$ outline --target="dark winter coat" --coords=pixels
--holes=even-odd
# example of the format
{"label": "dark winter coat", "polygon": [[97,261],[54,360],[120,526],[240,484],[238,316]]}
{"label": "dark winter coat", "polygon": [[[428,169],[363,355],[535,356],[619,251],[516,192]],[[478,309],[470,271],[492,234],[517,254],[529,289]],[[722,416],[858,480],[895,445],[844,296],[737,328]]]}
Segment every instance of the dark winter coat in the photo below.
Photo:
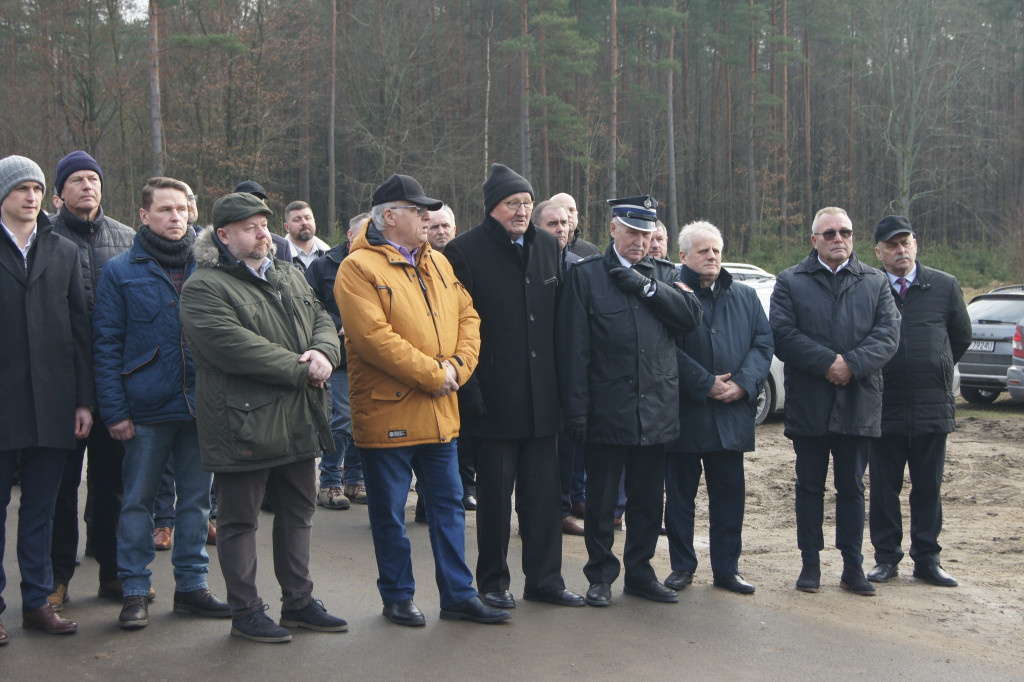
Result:
{"label": "dark winter coat", "polygon": [[694,294],[677,286],[677,270],[670,262],[645,256],[633,269],[658,282],[655,294],[647,299],[620,290],[608,271],[621,265],[611,244],[603,256],[590,256],[568,269],[567,283],[561,297],[558,323],[559,373],[563,411],[567,419],[587,416],[587,442],[618,445],[645,446],[668,443],[679,436],[679,381],[675,337],[690,333],[700,325],[702,312]]}
{"label": "dark winter coat", "polygon": [[960,286],[956,278],[946,273],[918,264],[915,278],[902,299],[893,291],[895,303],[902,315],[900,340],[896,354],[883,368],[884,383],[882,423],[882,433],[886,435],[897,434],[914,435],[951,432],[956,429],[953,388],[953,369],[972,341],[972,327]]}
{"label": "dark winter coat", "polygon": [[47,217],[41,212],[37,224],[37,235],[29,253],[29,267],[27,272],[20,251],[6,233],[0,231],[0,350],[0,451],[34,447],[70,449],[75,447],[75,412],[77,407],[92,407],[94,403],[91,357],[91,336],[80,263],[75,245],[54,233]]}
{"label": "dark winter coat", "polygon": [[[758,395],[770,368],[774,350],[771,328],[755,290],[734,280],[723,267],[713,288],[700,288],[700,275],[683,266],[680,278],[694,290],[704,312],[698,330],[676,340],[679,369],[680,405],[679,414],[681,437],[668,448],[669,452],[698,453],[725,450],[748,452],[755,448],[755,417]],[[727,403],[707,397],[716,375],[731,373],[730,379],[746,391],[747,398]]]}
{"label": "dark winter coat", "polygon": [[555,436],[560,425],[555,359],[554,322],[558,288],[561,277],[561,256],[556,238],[530,224],[524,235],[524,250],[522,259],[501,224],[488,215],[481,224],[454,239],[445,246],[444,255],[450,262],[456,276],[472,296],[474,306],[481,318],[481,346],[478,366],[472,378],[459,392],[463,435],[502,439]]}
{"label": "dark winter coat", "polygon": [[[327,253],[317,259],[305,270],[304,275],[319,301],[323,304],[335,325],[336,331],[341,331],[343,325],[334,292],[335,283],[340,264],[349,253],[350,241],[332,247]],[[342,340],[341,347],[341,362],[335,369],[343,369],[347,367],[347,361],[345,345]]]}
{"label": "dark winter coat", "polygon": [[[173,420],[187,420],[195,418],[195,370],[180,322],[180,297],[171,279],[156,261],[137,241],[132,248],[108,261],[100,278],[93,315],[93,357],[97,399],[101,417],[106,424],[113,425],[130,418],[136,423],[147,424]],[[195,262],[190,259],[185,267],[186,279],[195,271]]]}
{"label": "dark winter coat", "polygon": [[313,458],[334,449],[329,423],[326,391],[307,384],[309,364],[298,362],[300,355],[311,348],[322,352],[334,367],[339,362],[339,342],[335,326],[298,269],[275,259],[266,271],[266,282],[252,274],[245,264],[235,259],[213,239],[215,231],[205,229],[197,238],[193,250],[197,268],[181,290],[181,320],[197,371],[196,400],[201,457],[206,471],[233,472],[264,469]]}
{"label": "dark winter coat", "polygon": [[70,212],[65,205],[53,219],[54,232],[69,239],[78,247],[85,288],[90,316],[94,307],[95,295],[102,269],[109,260],[132,247],[136,233],[130,227],[104,215],[102,207],[98,209],[95,219],[91,221],[83,221]]}
{"label": "dark winter coat", "polygon": [[[882,368],[894,355],[899,341],[900,319],[887,278],[879,270],[863,265],[853,253],[846,267],[834,274],[819,261],[817,252],[812,250],[805,260],[779,274],[772,295],[770,325],[774,335],[776,356],[785,363],[786,419],[785,433],[788,437],[819,436],[838,434],[875,437],[880,435],[882,396]],[[838,354],[842,355],[854,375],[846,386],[835,386],[824,377]]]}

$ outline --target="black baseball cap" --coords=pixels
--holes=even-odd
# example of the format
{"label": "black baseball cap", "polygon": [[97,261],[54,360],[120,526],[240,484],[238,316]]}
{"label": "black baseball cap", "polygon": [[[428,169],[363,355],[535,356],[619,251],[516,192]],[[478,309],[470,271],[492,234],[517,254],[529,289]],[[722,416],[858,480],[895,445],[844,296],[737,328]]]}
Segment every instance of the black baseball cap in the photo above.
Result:
{"label": "black baseball cap", "polygon": [[404,200],[431,210],[439,210],[443,205],[442,201],[425,196],[424,192],[419,182],[410,176],[399,174],[393,174],[383,183],[373,191],[372,200],[372,205],[377,206],[385,203]]}
{"label": "black baseball cap", "polygon": [[253,195],[265,202],[269,199],[263,186],[252,180],[247,180],[239,183],[234,189],[234,193],[245,193]]}
{"label": "black baseball cap", "polygon": [[909,222],[906,218],[901,216],[889,215],[884,218],[876,225],[874,235],[875,239],[875,243],[887,241],[897,235],[908,233],[913,236],[916,236]]}

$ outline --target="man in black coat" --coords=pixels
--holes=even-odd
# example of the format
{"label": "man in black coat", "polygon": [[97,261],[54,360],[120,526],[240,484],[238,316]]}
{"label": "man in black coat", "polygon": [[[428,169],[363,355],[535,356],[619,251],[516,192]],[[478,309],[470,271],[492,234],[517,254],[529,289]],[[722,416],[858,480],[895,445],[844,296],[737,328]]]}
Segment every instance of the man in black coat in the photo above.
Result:
{"label": "man in black coat", "polygon": [[555,364],[554,326],[556,299],[561,276],[560,259],[557,238],[536,228],[530,221],[534,200],[533,188],[526,179],[501,164],[493,164],[483,188],[486,217],[480,225],[449,242],[444,252],[460,281],[468,289],[481,319],[481,346],[479,363],[471,380],[460,390],[461,436],[473,438],[477,483],[478,588],[487,604],[500,608],[514,608],[507,557],[511,519],[511,493],[515,486],[525,583],[524,598],[568,606],[582,606],[583,598],[566,589],[561,573],[561,504],[556,440],[560,422]]}
{"label": "man in black coat", "polygon": [[803,567],[795,587],[811,594],[820,590],[820,551],[825,547],[822,533],[826,476],[831,453],[836,491],[836,547],[841,550],[844,566],[839,586],[858,595],[873,596],[876,591],[863,573],[864,476],[872,439],[881,435],[882,367],[894,356],[899,339],[900,316],[895,306],[888,282],[882,273],[861,263],[853,251],[853,226],[846,212],[842,208],[829,207],[819,210],[812,224],[812,251],[805,260],[779,274],[772,296],[770,324],[774,334],[775,354],[785,363],[786,415],[785,435],[792,439],[796,456],[796,500],[797,536]]}
{"label": "man in black coat", "polygon": [[589,557],[584,572],[590,584],[585,599],[590,606],[609,606],[612,601],[610,585],[619,576],[620,564],[612,551],[614,514],[623,469],[625,473],[627,531],[624,550],[625,592],[659,602],[677,602],[677,594],[660,584],[650,563],[661,531],[665,444],[678,437],[679,378],[674,338],[693,331],[701,322],[701,308],[691,290],[677,281],[677,272],[673,264],[646,255],[657,218],[653,196],[612,200],[611,244],[604,255],[585,258],[569,269],[566,288],[561,297],[558,322],[559,380],[569,439],[584,446],[586,476],[585,541]]}
{"label": "man in black coat", "polygon": [[[68,598],[68,586],[74,574],[79,540],[78,497],[84,457],[88,457],[88,490],[90,513],[88,520],[88,543],[99,566],[99,596],[121,602],[123,598],[117,563],[117,534],[122,498],[122,465],[124,450],[122,443],[112,438],[105,423],[98,415],[87,439],[81,439],[69,454],[65,464],[53,518],[53,533],[51,557],[54,577],[54,591],[50,596],[50,605],[59,612]],[[85,293],[91,318],[95,300],[95,292],[103,268],[109,260],[130,248],[134,244],[135,232],[130,227],[107,216],[101,207],[103,174],[96,160],[84,151],[73,151],[60,160],[56,167],[55,190],[63,205],[53,221],[53,232],[70,240],[78,247]]]}
{"label": "man in black coat", "polygon": [[666,523],[672,572],[664,585],[678,591],[691,582],[698,563],[693,541],[696,494],[703,469],[709,501],[710,556],[714,585],[741,594],[752,594],[756,589],[738,573],[745,498],[743,453],[754,449],[755,415],[759,391],[769,371],[774,349],[771,330],[756,291],[734,279],[722,266],[723,239],[718,228],[707,222],[696,222],[684,227],[679,236],[680,278],[696,292],[703,311],[700,327],[693,333],[676,340],[680,379],[680,438],[668,446],[666,460]]}
{"label": "man in black coat", "polygon": [[887,216],[875,228],[876,255],[893,290],[895,303],[902,315],[900,341],[896,354],[883,368],[884,383],[881,437],[874,442],[870,457],[870,502],[869,527],[877,565],[866,575],[872,582],[885,583],[898,574],[897,566],[903,557],[900,498],[905,468],[909,467],[912,488],[910,494],[910,555],[915,565],[913,575],[936,586],[955,587],[958,582],[941,568],[939,561],[941,547],[937,541],[942,527],[941,491],[947,434],[955,429],[955,412],[953,391],[953,368],[972,341],[972,327],[959,283],[954,276],[917,264],[917,238],[905,217]]}
{"label": "man in black coat", "polygon": [[[53,509],[67,453],[75,447],[76,438],[85,439],[92,425],[91,407],[94,403],[90,348],[91,335],[79,260],[74,245],[53,233],[49,220],[41,211],[46,179],[38,165],[25,157],[11,156],[0,160],[0,316],[0,345],[4,356],[0,366],[0,512],[0,556],[4,556],[4,528],[19,451],[22,463],[17,547],[24,627],[54,634],[74,633],[76,624],[57,615],[47,602],[54,585],[50,557]],[[2,594],[8,581],[0,564],[0,614],[6,609]],[[0,645],[8,644],[8,635],[0,622]]]}

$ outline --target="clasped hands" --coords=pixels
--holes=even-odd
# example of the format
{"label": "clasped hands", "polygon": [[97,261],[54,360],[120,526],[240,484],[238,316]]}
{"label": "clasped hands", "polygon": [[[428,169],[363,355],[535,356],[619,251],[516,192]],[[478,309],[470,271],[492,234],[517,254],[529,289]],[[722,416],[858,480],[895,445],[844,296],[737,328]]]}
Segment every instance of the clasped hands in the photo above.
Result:
{"label": "clasped hands", "polygon": [[312,386],[318,388],[325,388],[328,379],[333,371],[333,367],[325,355],[321,352],[315,349],[311,349],[304,352],[297,360],[301,363],[309,363],[309,367],[307,379],[307,383]]}
{"label": "clasped hands", "polygon": [[853,379],[853,375],[852,371],[841,354],[837,354],[835,359],[824,377],[833,384],[837,386],[845,386]]}
{"label": "clasped hands", "polygon": [[459,387],[457,370],[450,360],[445,360],[442,364],[446,372],[446,377],[443,386],[431,394],[435,397],[444,397],[449,395],[458,391]]}
{"label": "clasped hands", "polygon": [[729,403],[746,397],[747,393],[745,389],[738,384],[730,380],[732,374],[730,373],[720,375],[716,375],[714,383],[708,393],[708,397],[725,403]]}

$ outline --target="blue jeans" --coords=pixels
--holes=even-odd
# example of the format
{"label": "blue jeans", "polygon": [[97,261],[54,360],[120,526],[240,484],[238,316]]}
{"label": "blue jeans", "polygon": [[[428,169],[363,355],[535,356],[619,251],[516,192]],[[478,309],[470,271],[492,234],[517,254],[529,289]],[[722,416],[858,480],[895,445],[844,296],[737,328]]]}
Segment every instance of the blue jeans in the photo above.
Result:
{"label": "blue jeans", "polygon": [[[21,452],[22,466],[20,473],[20,502],[17,532],[17,556],[21,577],[22,609],[24,613],[31,612],[46,604],[46,597],[54,590],[50,554],[53,512],[67,451],[48,448],[27,448]],[[5,610],[5,604],[2,595],[6,585],[6,576],[2,565],[5,546],[7,507],[10,502],[15,468],[20,452],[16,450],[0,451],[0,614]]]}
{"label": "blue jeans", "polygon": [[331,408],[331,426],[335,447],[335,452],[323,455],[319,464],[320,476],[320,487],[337,487],[364,483],[360,451],[354,446],[351,430],[351,418],[349,400],[349,384],[347,369],[341,368],[332,373],[328,391]]}
{"label": "blue jeans", "polygon": [[168,527],[174,529],[174,516],[175,494],[173,465],[168,464],[163,474],[154,505],[154,527]]}
{"label": "blue jeans", "polygon": [[452,442],[383,449],[362,449],[368,509],[379,575],[377,585],[385,605],[413,598],[415,593],[410,546],[405,527],[405,509],[414,470],[423,494],[435,567],[435,574],[442,610],[478,595],[472,585],[473,577],[465,561],[465,513],[462,503],[463,490],[458,471],[456,443]]}
{"label": "blue jeans", "polygon": [[118,548],[119,577],[122,582],[125,597],[149,594],[151,572],[148,567],[155,557],[153,542],[153,507],[162,476],[169,462],[173,465],[177,498],[175,513],[175,540],[172,550],[176,591],[188,592],[206,588],[209,558],[205,548],[208,524],[212,475],[202,469],[196,422],[189,420],[135,425],[136,436],[124,443],[126,452],[123,467],[124,498],[119,525]]}

